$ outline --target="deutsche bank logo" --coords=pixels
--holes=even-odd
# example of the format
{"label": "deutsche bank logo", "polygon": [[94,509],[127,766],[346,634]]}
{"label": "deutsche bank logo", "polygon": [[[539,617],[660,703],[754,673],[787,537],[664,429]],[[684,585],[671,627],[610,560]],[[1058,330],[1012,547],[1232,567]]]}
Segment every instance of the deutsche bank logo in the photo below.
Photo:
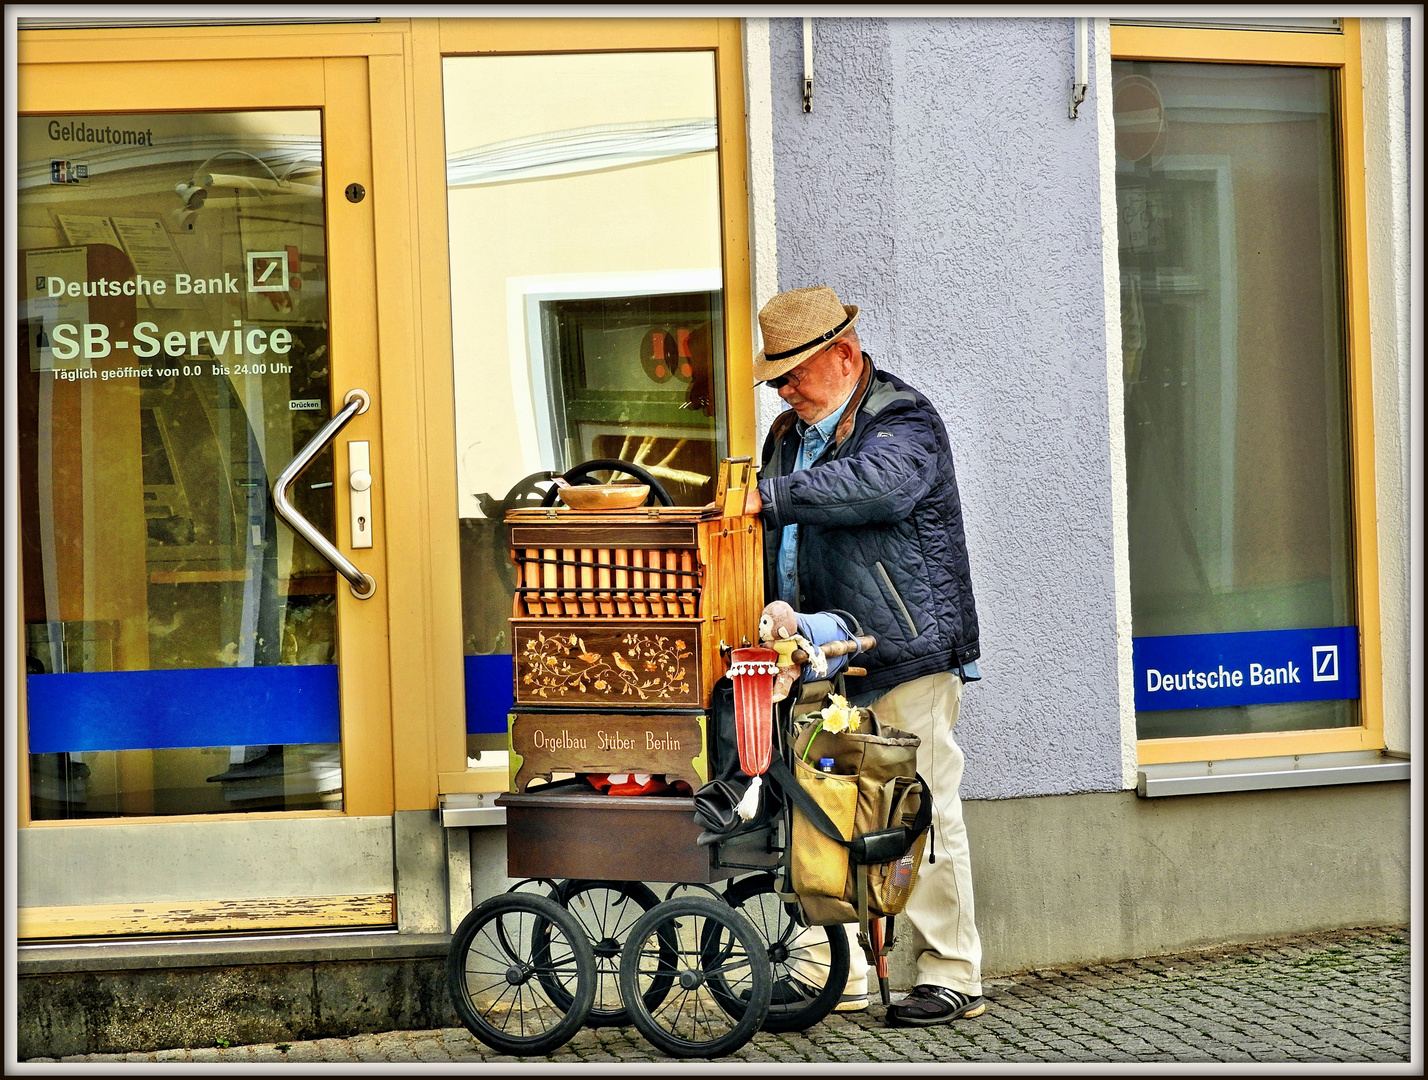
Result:
{"label": "deutsche bank logo", "polygon": [[288,254],[286,250],[280,251],[246,251],[247,263],[247,288],[249,292],[285,292],[289,290],[288,267]]}
{"label": "deutsche bank logo", "polygon": [[1338,645],[1312,646],[1312,672],[1313,682],[1339,681]]}
{"label": "deutsche bank logo", "polygon": [[1135,677],[1135,704],[1137,711],[1149,711],[1358,699],[1361,687],[1358,626],[1345,626],[1206,634],[1136,637],[1132,642]]}

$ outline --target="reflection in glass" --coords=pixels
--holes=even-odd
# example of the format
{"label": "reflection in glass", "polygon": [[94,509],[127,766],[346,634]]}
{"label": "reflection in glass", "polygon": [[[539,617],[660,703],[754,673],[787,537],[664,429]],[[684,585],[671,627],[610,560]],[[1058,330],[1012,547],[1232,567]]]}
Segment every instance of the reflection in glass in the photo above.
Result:
{"label": "reflection in glass", "polygon": [[635,461],[656,475],[679,505],[700,505],[712,498],[715,464],[727,454],[722,255],[713,53],[681,52],[447,58],[444,76],[459,513],[461,520],[464,625],[470,731],[504,733],[510,681],[508,625],[514,586],[502,521],[506,508],[541,496],[547,476],[596,457]]}
{"label": "reflection in glass", "polygon": [[[1346,393],[1332,74],[1326,69],[1117,61],[1113,64],[1133,618],[1136,637],[1353,625],[1355,620],[1348,499]],[[1358,723],[1357,701],[1330,702],[1139,713],[1138,736],[1152,738],[1352,726]]]}
{"label": "reflection in glass", "polygon": [[[19,119],[20,379],[21,528],[29,713],[31,756],[31,813],[34,819],[342,807],[341,765],[335,711],[320,742],[281,740],[288,701],[270,700],[257,716],[270,741],[240,745],[213,742],[236,706],[229,672],[282,668],[314,693],[335,683],[335,582],[330,567],[274,517],[270,482],[330,414],[321,129],[318,111],[23,117]],[[293,496],[302,513],[331,528],[332,464],[310,467]]]}
{"label": "reflection in glass", "polygon": [[547,391],[546,413],[552,448],[564,448],[563,467],[596,458],[633,461],[656,474],[677,505],[697,505],[709,500],[716,466],[714,431],[714,375],[722,366],[721,295],[717,292],[540,302],[541,341]]}

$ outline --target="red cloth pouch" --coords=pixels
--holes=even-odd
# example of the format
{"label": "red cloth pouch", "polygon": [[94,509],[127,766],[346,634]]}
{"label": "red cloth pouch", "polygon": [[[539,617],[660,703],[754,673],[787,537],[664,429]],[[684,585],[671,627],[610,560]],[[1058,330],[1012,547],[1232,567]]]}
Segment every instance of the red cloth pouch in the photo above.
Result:
{"label": "red cloth pouch", "polygon": [[643,782],[639,782],[632,773],[630,777],[625,783],[611,785],[606,794],[614,796],[626,796],[657,795],[669,789],[669,785],[661,778],[656,776],[651,776]]}

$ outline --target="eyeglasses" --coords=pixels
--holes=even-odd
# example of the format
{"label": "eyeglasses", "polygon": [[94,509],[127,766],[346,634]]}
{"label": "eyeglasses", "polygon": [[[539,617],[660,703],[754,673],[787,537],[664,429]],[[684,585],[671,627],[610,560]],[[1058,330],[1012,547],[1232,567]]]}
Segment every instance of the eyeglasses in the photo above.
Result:
{"label": "eyeglasses", "polygon": [[765,381],[765,385],[777,391],[787,384],[792,384],[795,388],[799,386],[806,375],[806,371],[791,371],[775,378]]}
{"label": "eyeglasses", "polygon": [[806,377],[809,372],[809,366],[835,345],[836,341],[819,350],[803,362],[795,369],[773,379],[765,380],[765,384],[776,391],[780,389],[787,384],[792,384],[796,389]]}

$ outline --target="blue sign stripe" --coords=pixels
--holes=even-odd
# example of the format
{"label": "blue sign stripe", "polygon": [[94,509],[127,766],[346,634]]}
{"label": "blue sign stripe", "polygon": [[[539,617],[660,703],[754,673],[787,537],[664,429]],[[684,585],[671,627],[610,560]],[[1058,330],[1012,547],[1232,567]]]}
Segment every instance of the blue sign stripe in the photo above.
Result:
{"label": "blue sign stripe", "polygon": [[1149,711],[1347,699],[1360,697],[1359,638],[1357,626],[1343,627],[1133,638],[1136,710]]}
{"label": "blue sign stripe", "polygon": [[336,743],[340,741],[338,670],[334,664],[51,674],[27,675],[28,742],[31,753],[45,753],[228,746]]}
{"label": "blue sign stripe", "polygon": [[514,660],[511,654],[465,655],[465,689],[467,732],[471,734],[492,734],[505,733],[507,729],[507,717],[514,704]]}

